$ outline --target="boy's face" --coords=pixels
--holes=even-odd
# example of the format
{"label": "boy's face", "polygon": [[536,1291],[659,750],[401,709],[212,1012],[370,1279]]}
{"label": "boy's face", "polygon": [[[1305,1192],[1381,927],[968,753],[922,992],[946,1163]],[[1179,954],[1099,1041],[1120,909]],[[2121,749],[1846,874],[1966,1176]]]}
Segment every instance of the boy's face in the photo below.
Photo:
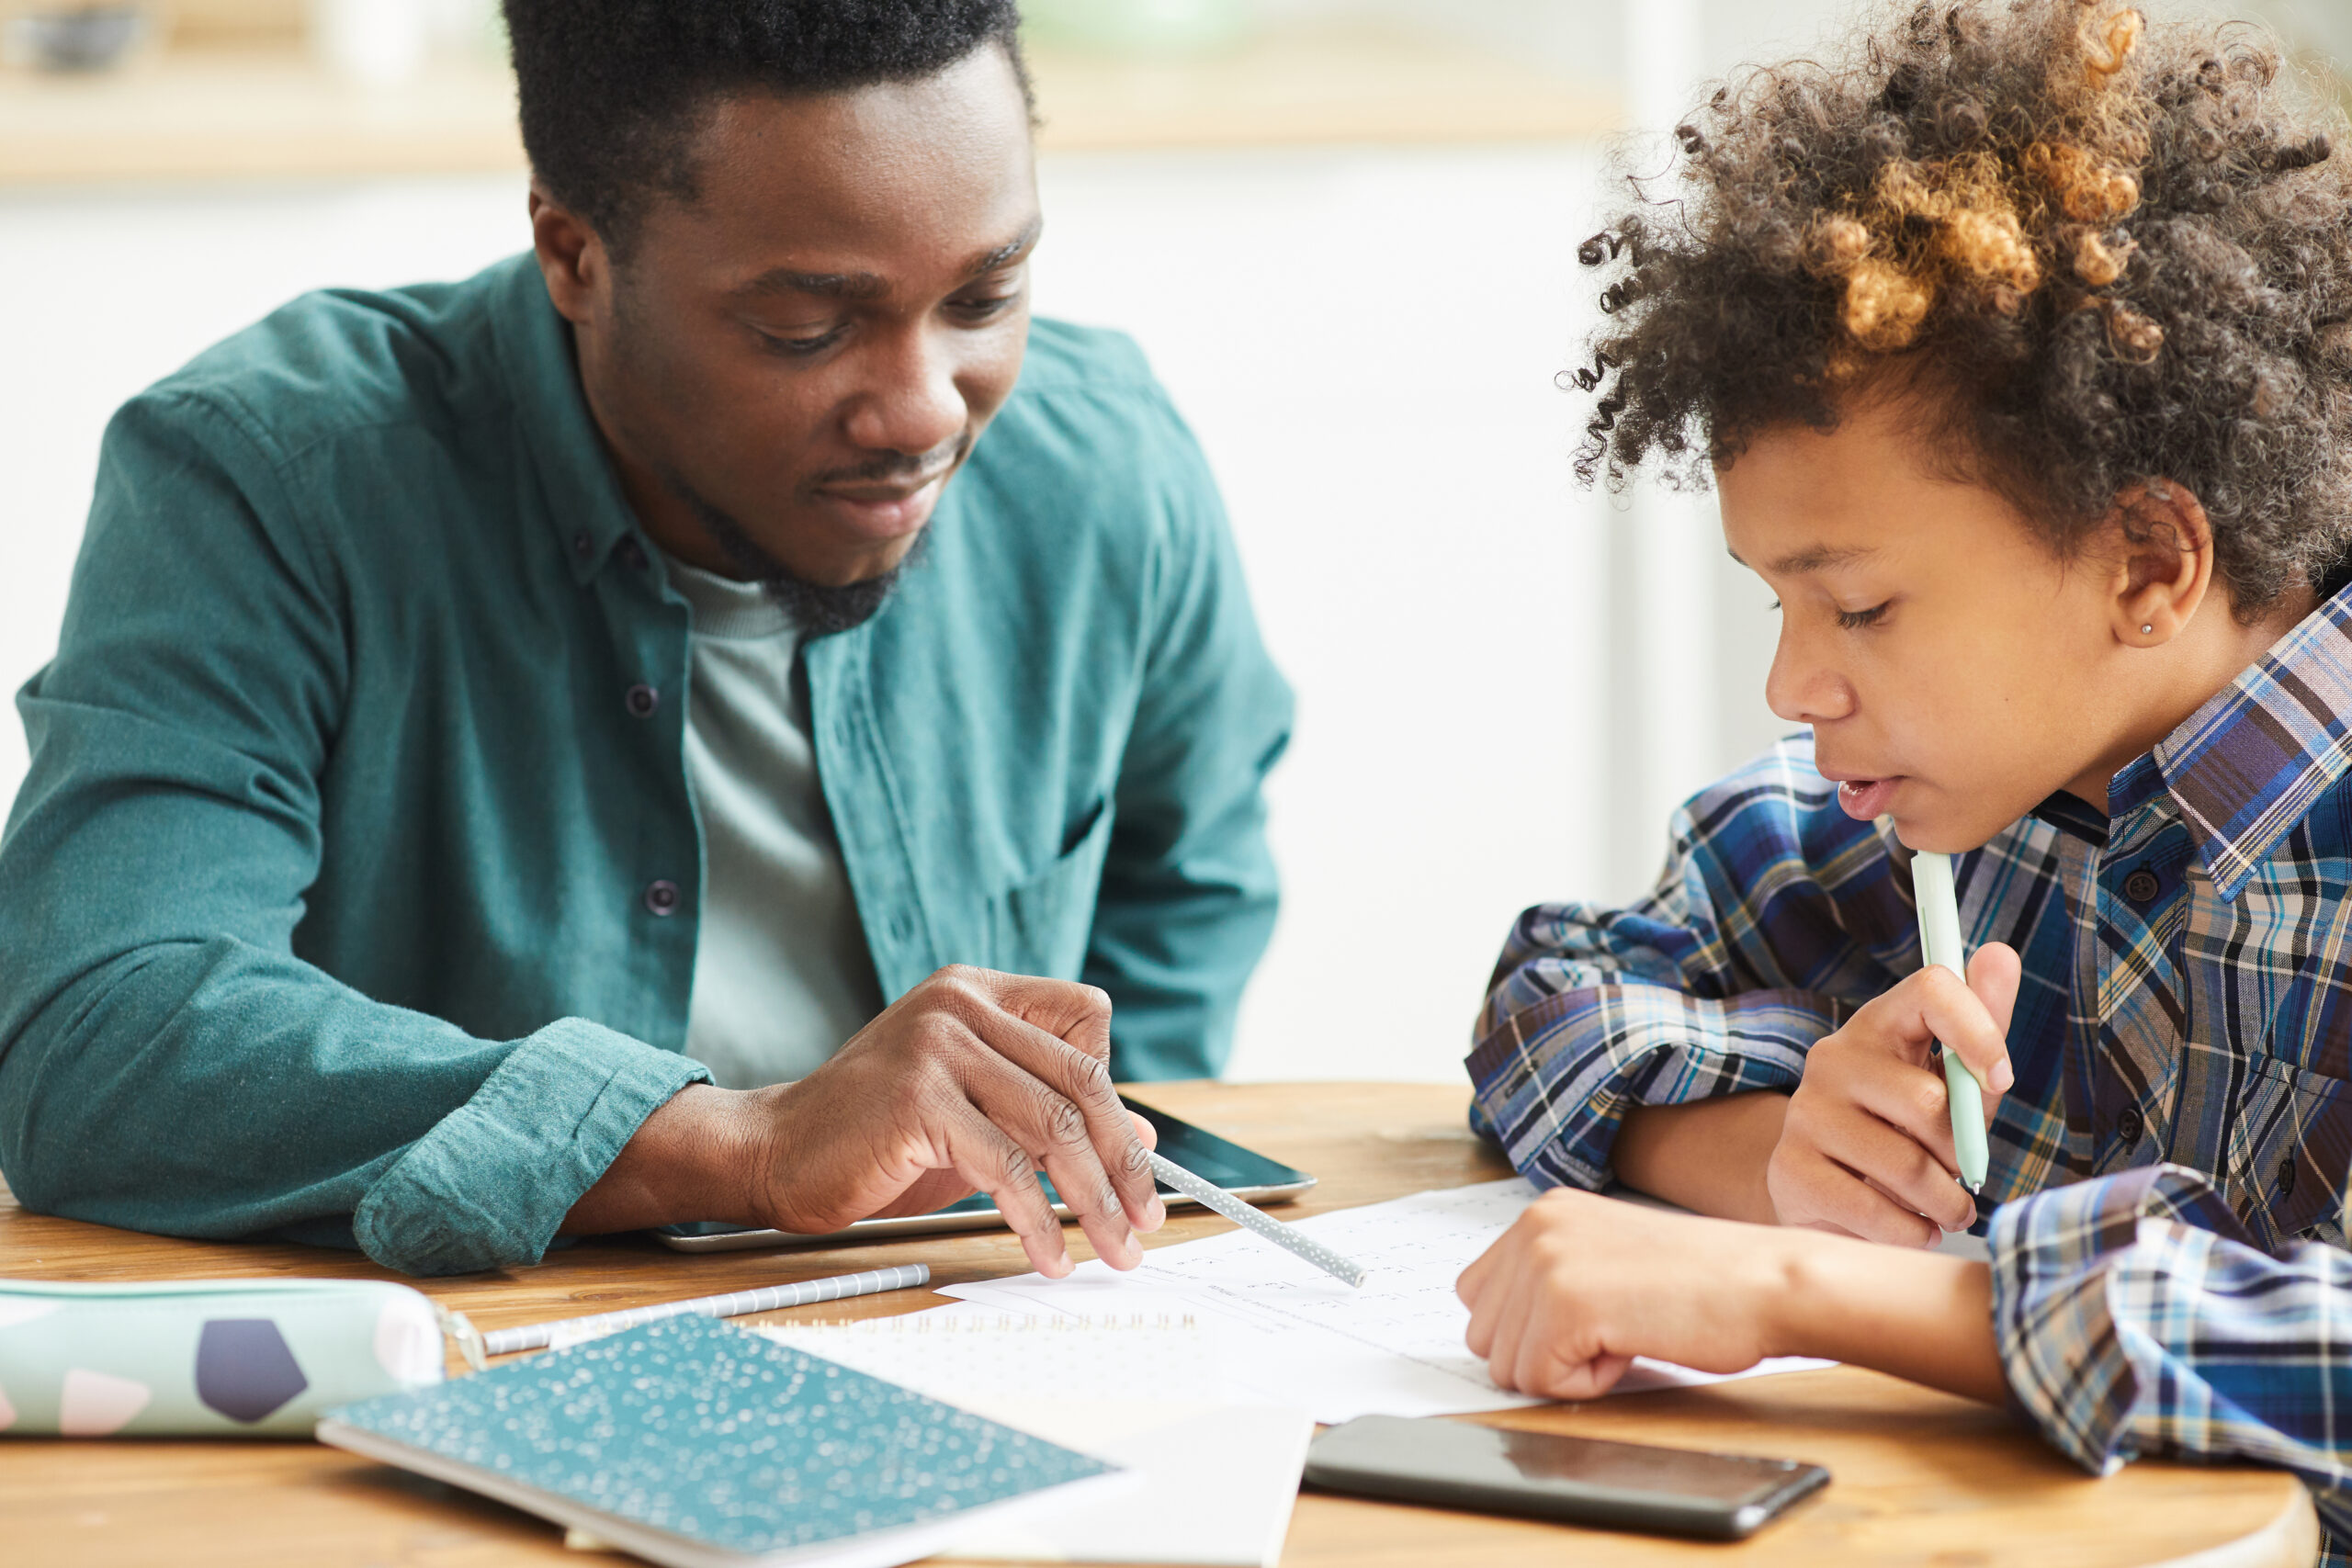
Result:
{"label": "boy's face", "polygon": [[1726,541],[1735,558],[1759,573],[1780,602],[1782,626],[1766,692],[1776,715],[1814,728],[1820,773],[1839,784],[1840,804],[1858,819],[1892,815],[1901,840],[1912,849],[1955,852],[1979,846],[2056,790],[2068,787],[2103,809],[2111,773],[2153,742],[2131,671],[2118,663],[2138,652],[2118,639],[2116,573],[2092,558],[2061,561],[1993,490],[1933,476],[1917,462],[1921,443],[1892,406],[1858,410],[1828,434],[1800,427],[1764,432],[1717,478]]}

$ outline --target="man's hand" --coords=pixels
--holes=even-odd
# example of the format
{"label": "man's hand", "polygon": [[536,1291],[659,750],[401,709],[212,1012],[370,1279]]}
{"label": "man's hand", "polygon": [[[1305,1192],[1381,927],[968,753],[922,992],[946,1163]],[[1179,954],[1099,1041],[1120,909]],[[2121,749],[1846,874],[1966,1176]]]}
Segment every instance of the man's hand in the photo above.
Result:
{"label": "man's hand", "polygon": [[1965,1229],[1976,1217],[1973,1198],[1958,1183],[1946,1083],[1933,1055],[1936,1042],[1956,1052],[1989,1091],[1984,1099],[1987,1123],[2014,1077],[2004,1042],[2021,973],[2018,954],[2004,943],[1981,947],[1970,963],[1966,983],[1939,965],[1924,968],[1860,1009],[1845,1026],[1812,1046],[1766,1172],[1767,1190],[1780,1221],[1883,1242],[1931,1247],[1944,1230]]}
{"label": "man's hand", "polygon": [[1155,1134],[1119,1102],[1109,1074],[1111,1000],[1093,987],[956,966],[939,971],[900,998],[806,1079],[742,1093],[691,1085],[647,1119],[597,1183],[571,1208],[562,1229],[579,1235],[706,1218],[817,1234],[870,1216],[928,1213],[978,1190],[990,1194],[1039,1271],[1057,1278],[1072,1269],[1060,1225],[1035,1175],[1042,1166],[1106,1263],[1129,1269],[1142,1258],[1135,1232],[1157,1230],[1166,1215],[1145,1155]]}
{"label": "man's hand", "polygon": [[1057,1278],[1072,1268],[1057,1220],[1035,1175],[1042,1166],[1104,1262],[1131,1269],[1142,1257],[1134,1231],[1157,1229],[1165,1216],[1145,1154],[1150,1129],[1120,1104],[1109,1073],[1111,1002],[1095,987],[957,966],[941,970],[906,993],[807,1079],[761,1091],[769,1131],[752,1172],[752,1203],[778,1229],[820,1233],[867,1216],[926,1213],[977,1190],[990,1194],[1038,1270]]}
{"label": "man's hand", "polygon": [[1836,1359],[1996,1404],[2004,1397],[2004,1381],[1992,1326],[1989,1269],[1937,1254],[1894,1254],[1842,1237],[1658,1212],[1577,1191],[1555,1190],[1539,1200],[1460,1277],[1456,1292],[1473,1313],[1465,1341],[1499,1386],[1553,1398],[1593,1398],[1613,1387],[1636,1355],[1704,1371],[1732,1373],[1770,1356],[1802,1355]]}

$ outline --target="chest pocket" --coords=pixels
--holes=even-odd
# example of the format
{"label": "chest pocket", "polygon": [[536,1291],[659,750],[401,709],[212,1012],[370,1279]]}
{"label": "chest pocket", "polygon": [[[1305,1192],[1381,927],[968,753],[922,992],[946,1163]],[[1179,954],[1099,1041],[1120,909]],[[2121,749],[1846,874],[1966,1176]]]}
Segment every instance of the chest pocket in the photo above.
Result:
{"label": "chest pocket", "polygon": [[2226,1200],[2262,1245],[2275,1249],[2305,1238],[2345,1246],[2343,1217],[2348,1171],[2352,1173],[2352,1082],[2267,1057],[2254,1058],[2226,1139],[2226,1169],[2219,1173]]}
{"label": "chest pocket", "polygon": [[989,910],[989,965],[1002,971],[1075,980],[1084,964],[1114,816],[1106,802],[1096,804],[1091,821],[1073,844],[1042,873],[990,899]]}

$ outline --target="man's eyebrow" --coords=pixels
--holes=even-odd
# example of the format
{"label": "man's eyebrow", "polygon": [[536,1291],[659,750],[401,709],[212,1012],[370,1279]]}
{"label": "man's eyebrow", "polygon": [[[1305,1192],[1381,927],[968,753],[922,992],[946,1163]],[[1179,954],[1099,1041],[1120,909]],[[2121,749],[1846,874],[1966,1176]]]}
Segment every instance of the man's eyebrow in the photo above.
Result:
{"label": "man's eyebrow", "polygon": [[736,291],[739,295],[754,296],[804,294],[858,300],[877,299],[888,295],[889,286],[880,275],[865,272],[842,273],[810,273],[778,266],[762,273]]}
{"label": "man's eyebrow", "polygon": [[[853,300],[869,300],[886,297],[890,290],[887,278],[870,272],[824,273],[777,267],[764,271],[737,290],[741,296],[802,294]],[[1044,222],[1041,217],[1032,220],[1015,238],[969,261],[962,275],[967,280],[996,271],[1036,243]]]}
{"label": "man's eyebrow", "polygon": [[[1798,576],[1855,565],[1879,553],[1876,547],[1844,547],[1813,546],[1779,558],[1769,564],[1765,570],[1775,575]],[[1732,559],[1743,566],[1748,565],[1736,551],[1728,551]]]}
{"label": "man's eyebrow", "polygon": [[965,268],[964,276],[967,279],[982,276],[1005,265],[1035,244],[1041,235],[1044,219],[1041,215],[1032,219],[1013,239],[991,251],[977,257]]}

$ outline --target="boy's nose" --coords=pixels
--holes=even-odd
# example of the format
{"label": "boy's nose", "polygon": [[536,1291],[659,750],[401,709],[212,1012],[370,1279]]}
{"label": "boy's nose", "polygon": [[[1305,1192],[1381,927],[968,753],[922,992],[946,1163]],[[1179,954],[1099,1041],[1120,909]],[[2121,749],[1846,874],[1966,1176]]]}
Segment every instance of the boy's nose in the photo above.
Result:
{"label": "boy's nose", "polygon": [[1773,714],[1785,721],[1811,725],[1849,717],[1856,708],[1851,686],[1831,668],[1805,659],[1783,631],[1766,681],[1766,700]]}

